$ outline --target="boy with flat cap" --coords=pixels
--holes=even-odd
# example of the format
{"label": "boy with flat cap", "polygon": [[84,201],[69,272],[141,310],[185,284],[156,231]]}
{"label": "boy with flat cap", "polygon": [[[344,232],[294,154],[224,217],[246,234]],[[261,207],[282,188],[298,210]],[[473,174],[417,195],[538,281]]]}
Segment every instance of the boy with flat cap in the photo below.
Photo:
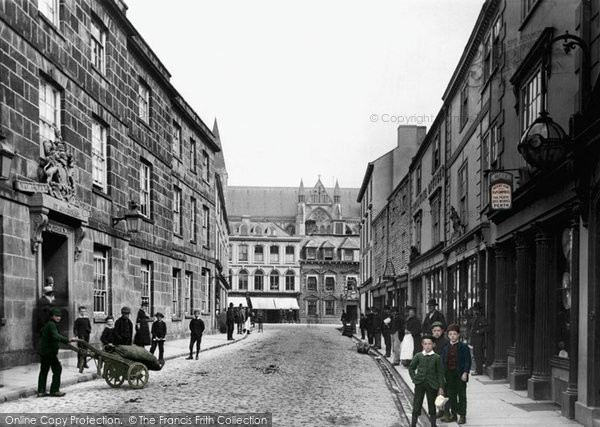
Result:
{"label": "boy with flat cap", "polygon": [[447,396],[450,400],[452,415],[441,418],[442,422],[453,422],[457,420],[457,416],[461,416],[458,420],[458,424],[466,424],[466,389],[468,378],[471,368],[471,355],[469,347],[464,343],[459,340],[460,327],[456,324],[450,324],[447,329],[449,341],[444,348],[441,356],[446,386],[445,388]]}
{"label": "boy with flat cap", "polygon": [[133,324],[129,317],[131,310],[129,307],[125,306],[121,310],[121,317],[116,320],[114,328],[115,345],[132,345],[133,331]]}
{"label": "boy with flat cap", "polygon": [[[41,351],[41,365],[38,380],[38,397],[52,396],[55,397],[62,397],[66,393],[59,391],[60,387],[62,366],[57,357],[60,342],[65,343],[75,341],[75,338],[70,339],[59,334],[57,326],[62,317],[61,310],[55,307],[50,309],[50,318],[44,327],[42,332]],[[46,391],[47,376],[50,369],[52,370],[52,380],[49,395]]]}

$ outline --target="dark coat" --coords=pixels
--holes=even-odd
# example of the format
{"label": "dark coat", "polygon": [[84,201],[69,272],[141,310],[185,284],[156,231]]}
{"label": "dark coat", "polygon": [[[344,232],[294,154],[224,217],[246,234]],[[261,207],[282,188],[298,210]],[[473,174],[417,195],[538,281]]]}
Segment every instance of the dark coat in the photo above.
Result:
{"label": "dark coat", "polygon": [[201,337],[205,329],[205,325],[202,319],[198,318],[195,318],[190,321],[189,328],[193,337]]}
{"label": "dark coat", "polygon": [[372,320],[372,326],[371,330],[374,332],[378,333],[382,331],[382,324],[383,324],[381,315],[378,313],[373,313]]}
{"label": "dark coat", "polygon": [[133,336],[133,324],[130,319],[120,316],[115,322],[114,330],[115,340],[115,345],[131,345]]}
{"label": "dark coat", "polygon": [[406,328],[411,334],[413,338],[414,342],[414,350],[413,354],[419,353],[422,349],[421,338],[421,323],[419,319],[415,316],[416,317],[411,317],[407,319],[406,324]]}
{"label": "dark coat", "polygon": [[470,332],[470,338],[471,344],[476,345],[481,345],[484,341],[485,335],[489,330],[489,324],[487,320],[484,316],[480,315],[476,317],[472,320]]}
{"label": "dark coat", "polygon": [[[456,345],[458,345],[457,361],[458,369],[458,375],[462,376],[463,373],[467,372],[467,383],[468,381],[468,377],[471,370],[471,353],[469,347],[464,343],[459,341]],[[446,370],[447,358],[450,342],[447,342],[442,351],[441,357],[442,361],[442,366],[444,371]]]}
{"label": "dark coat", "polygon": [[390,325],[390,331],[391,335],[398,334],[401,341],[403,339],[404,335],[405,326],[404,321],[400,315],[396,314],[394,314],[391,319],[392,319]]}
{"label": "dark coat", "polygon": [[44,328],[46,324],[50,319],[50,309],[56,305],[52,302],[44,295],[39,299],[38,304],[36,315],[36,319],[35,326],[36,337],[41,337]]}
{"label": "dark coat", "polygon": [[43,356],[58,355],[59,342],[68,343],[69,339],[59,334],[56,322],[53,320],[49,320],[46,324],[44,328],[42,333],[41,350],[41,355]]}
{"label": "dark coat", "polygon": [[436,341],[435,343],[434,352],[439,355],[441,356],[444,348],[448,342],[448,340],[445,334],[442,334]]}
{"label": "dark coat", "polygon": [[115,338],[114,327],[112,328],[106,327],[103,331],[100,339],[103,345],[114,344],[115,344]]}
{"label": "dark coat", "polygon": [[157,320],[153,322],[151,332],[153,341],[164,341],[166,336],[167,330],[166,323],[162,320]]}
{"label": "dark coat", "polygon": [[74,335],[78,338],[88,341],[91,333],[91,323],[88,317],[79,317],[74,321],[73,331]]}
{"label": "dark coat", "polygon": [[136,323],[136,332],[134,342],[135,345],[142,346],[149,345],[151,344],[150,329],[149,331],[148,321],[150,318],[143,309],[140,309],[137,314]]}
{"label": "dark coat", "polygon": [[432,314],[427,313],[423,321],[422,329],[423,333],[431,334],[431,324],[437,321],[441,322],[444,326],[445,329],[446,323],[444,315],[436,309]]}
{"label": "dark coat", "polygon": [[360,329],[367,329],[367,318],[365,317],[361,317],[359,323]]}
{"label": "dark coat", "polygon": [[227,322],[230,323],[234,323],[236,319],[236,313],[234,308],[233,307],[229,307],[227,310]]}

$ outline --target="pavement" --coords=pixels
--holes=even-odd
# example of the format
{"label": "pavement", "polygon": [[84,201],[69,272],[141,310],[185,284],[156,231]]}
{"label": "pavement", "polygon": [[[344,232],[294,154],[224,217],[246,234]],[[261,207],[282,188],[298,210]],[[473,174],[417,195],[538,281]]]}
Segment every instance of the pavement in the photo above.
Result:
{"label": "pavement", "polygon": [[[4,370],[0,370],[0,403],[16,400],[20,398],[32,396],[37,394],[37,386],[40,364],[35,362],[34,364],[18,366]],[[61,346],[59,357],[62,365],[61,386],[65,386],[92,380],[98,378],[95,362],[89,363],[90,368],[86,369],[80,374],[77,367],[77,356],[75,352]],[[235,343],[247,337],[247,335],[234,332],[233,341],[227,341],[227,336],[223,333],[203,335],[201,347],[201,352]],[[165,341],[164,359],[168,360],[189,355],[189,338]],[[51,371],[48,376],[47,388],[49,388],[52,376]],[[154,353],[158,357],[158,349]]]}
{"label": "pavement", "polygon": [[[560,406],[551,401],[535,401],[527,397],[527,391],[520,391],[510,390],[508,380],[492,380],[486,375],[470,376],[467,385],[467,426],[545,426],[572,425],[581,426],[576,421],[565,418],[561,414]],[[387,361],[387,365],[396,371],[406,386],[414,393],[414,387],[407,368],[401,365],[397,366],[392,365],[393,357],[384,358],[385,350],[376,350],[381,359]],[[424,401],[420,425],[428,427],[429,423],[426,419],[427,405]],[[438,425],[459,425],[455,422],[451,423],[443,423],[438,419]],[[355,339],[361,339],[355,335]]]}

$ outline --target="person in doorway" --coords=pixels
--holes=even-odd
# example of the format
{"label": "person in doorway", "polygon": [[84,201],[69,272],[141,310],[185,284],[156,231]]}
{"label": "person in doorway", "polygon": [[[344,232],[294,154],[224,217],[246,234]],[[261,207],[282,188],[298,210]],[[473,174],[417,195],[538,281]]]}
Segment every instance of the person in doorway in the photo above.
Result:
{"label": "person in doorway", "polygon": [[[52,396],[55,397],[61,397],[66,394],[60,390],[62,366],[57,356],[60,342],[65,343],[75,341],[75,338],[70,339],[59,334],[57,325],[61,320],[62,314],[60,309],[54,307],[50,309],[50,317],[43,329],[41,345],[41,360],[40,371],[38,379],[38,397]],[[50,388],[50,393],[46,393],[46,388],[47,378],[49,370],[52,370],[52,380]]]}
{"label": "person in doorway", "polygon": [[435,339],[431,334],[423,335],[421,343],[423,350],[415,355],[409,366],[409,374],[415,386],[411,427],[416,427],[418,418],[421,414],[421,410],[425,395],[427,398],[430,422],[432,427],[436,427],[436,412],[435,401],[436,395],[443,395],[444,376],[442,362],[439,355],[433,351],[435,344]]}
{"label": "person in doorway", "polygon": [[485,338],[486,334],[489,330],[489,325],[488,321],[483,314],[483,305],[479,302],[475,302],[472,308],[473,314],[473,318],[471,324],[471,328],[469,336],[470,338],[470,342],[473,348],[473,353],[476,364],[475,372],[471,375],[483,375],[483,370],[485,358]]}
{"label": "person in doorway", "polygon": [[392,344],[391,343],[391,312],[390,307],[386,305],[384,308],[382,316],[382,336],[384,340],[385,348],[385,357],[391,357]]}
{"label": "person in doorway", "polygon": [[[87,307],[81,305],[78,310],[78,318],[74,321],[73,332],[74,336],[81,340],[89,343],[89,340],[91,332],[91,323],[87,315]],[[86,361],[86,356],[82,354],[78,353],[78,366],[81,373],[83,368],[89,368]],[[78,342],[78,348],[84,348],[82,344]]]}
{"label": "person in doorway", "polygon": [[361,333],[361,339],[363,340],[365,339],[365,335],[367,328],[367,319],[364,313],[361,313],[360,318],[359,325]]}
{"label": "person in doorway", "polygon": [[150,349],[150,353],[154,354],[157,345],[159,350],[159,355],[158,359],[161,364],[164,364],[164,343],[166,338],[167,328],[165,323],[163,320],[164,316],[161,312],[157,312],[155,315],[156,320],[153,322],[151,330],[152,340],[152,344]]}
{"label": "person in doorway", "polygon": [[458,420],[458,424],[465,424],[467,407],[466,396],[466,388],[471,367],[471,355],[469,347],[464,343],[459,341],[460,326],[456,324],[452,324],[448,326],[447,331],[449,341],[443,349],[441,358],[444,371],[446,393],[450,401],[452,415],[441,417],[442,422],[453,422]]}
{"label": "person in doorway", "polygon": [[230,303],[228,308],[227,311],[226,323],[227,327],[227,340],[234,340],[233,335],[234,328],[236,315],[235,313],[235,309],[233,303]]}
{"label": "person in doorway", "polygon": [[421,345],[421,324],[420,320],[416,316],[416,309],[412,306],[407,306],[408,313],[408,317],[406,323],[406,328],[407,332],[411,334],[414,342],[413,355],[418,353],[422,350]]}
{"label": "person in doorway", "polygon": [[138,311],[136,319],[134,344],[141,347],[145,347],[145,345],[151,345],[152,342],[149,329],[148,322],[151,319],[147,313],[149,303],[147,301],[143,301],[141,307]]}
{"label": "person in doorway", "polygon": [[437,308],[438,304],[436,299],[432,298],[429,299],[427,304],[428,306],[428,312],[425,316],[423,322],[422,329],[423,333],[429,333],[432,327],[432,323],[437,321],[441,322],[445,326],[446,324],[445,317]]}
{"label": "person in doorway", "polygon": [[105,318],[106,325],[103,331],[100,339],[102,343],[105,347],[109,347],[115,345],[114,322],[114,317],[110,315]]}
{"label": "person in doorway", "polygon": [[203,333],[205,329],[205,325],[203,321],[200,317],[200,310],[196,309],[194,311],[194,318],[190,322],[189,326],[190,332],[189,356],[186,360],[192,360],[194,343],[196,346],[196,354],[195,359],[198,360],[202,338]]}
{"label": "person in doorway", "polygon": [[131,311],[130,307],[124,306],[121,310],[121,316],[116,320],[115,325],[114,331],[115,339],[115,345],[131,345],[133,336],[133,324],[129,318]]}

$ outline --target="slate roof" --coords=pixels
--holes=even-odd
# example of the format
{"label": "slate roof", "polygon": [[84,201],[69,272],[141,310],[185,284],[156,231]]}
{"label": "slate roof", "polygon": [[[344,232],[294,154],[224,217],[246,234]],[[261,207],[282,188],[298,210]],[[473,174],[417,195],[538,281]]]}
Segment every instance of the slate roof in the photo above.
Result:
{"label": "slate roof", "polygon": [[[297,210],[298,194],[298,187],[269,187],[247,186],[228,186],[227,191],[227,212],[232,217],[236,217],[244,215],[248,215],[252,217],[271,218],[279,218],[286,217],[295,218]],[[355,188],[340,188],[343,219],[355,219],[360,218],[360,206],[356,201],[359,189]],[[309,200],[311,188],[307,187],[305,189],[306,200]],[[333,200],[334,188],[327,188],[327,191]]]}
{"label": "slate roof", "polygon": [[312,236],[307,236],[306,239],[301,242],[301,247],[316,247],[318,248],[323,247],[332,248],[359,249],[358,237],[351,237],[340,235],[341,236],[331,235],[314,235]]}

